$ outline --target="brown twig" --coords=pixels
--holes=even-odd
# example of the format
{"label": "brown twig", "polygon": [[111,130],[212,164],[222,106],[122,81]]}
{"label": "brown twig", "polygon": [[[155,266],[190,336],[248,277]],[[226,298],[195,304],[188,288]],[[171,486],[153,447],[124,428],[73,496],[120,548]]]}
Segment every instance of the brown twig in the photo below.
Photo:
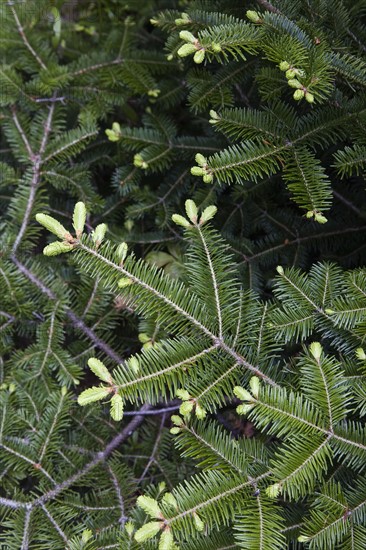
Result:
{"label": "brown twig", "polygon": [[257,3],[263,8],[267,11],[278,14],[281,14],[280,10],[274,6],[269,2],[266,0],[257,0]]}

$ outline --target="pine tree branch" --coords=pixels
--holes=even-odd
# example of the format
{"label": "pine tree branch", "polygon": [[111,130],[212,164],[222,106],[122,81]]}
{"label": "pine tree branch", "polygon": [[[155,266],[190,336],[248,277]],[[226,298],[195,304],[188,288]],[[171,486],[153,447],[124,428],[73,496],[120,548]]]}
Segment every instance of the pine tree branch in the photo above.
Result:
{"label": "pine tree branch", "polygon": [[294,420],[300,423],[304,426],[311,428],[312,431],[317,432],[324,435],[328,438],[332,438],[336,440],[336,441],[340,441],[354,447],[361,449],[366,452],[366,445],[339,435],[331,430],[323,428],[314,423],[307,420],[292,412],[280,408],[275,406],[268,403],[263,402],[258,399],[253,398],[253,402],[261,403],[259,404],[269,410],[274,412],[279,413],[284,416],[289,418],[289,420]]}
{"label": "pine tree branch", "polygon": [[[80,470],[64,481],[51,490],[47,492],[40,497],[33,501],[32,506],[41,506],[47,502],[54,499],[61,493],[73,485],[82,477],[98,465],[106,460],[111,454],[115,450],[127,439],[131,436],[136,429],[141,425],[144,419],[144,415],[143,414],[135,416],[124,429],[113,438],[103,451],[98,452],[95,457]],[[150,405],[143,405],[140,412],[144,413],[150,409]]]}
{"label": "pine tree branch", "polygon": [[305,237],[298,237],[292,240],[287,240],[284,242],[252,255],[250,256],[244,254],[239,250],[232,247],[232,250],[243,257],[243,260],[239,264],[249,263],[275,251],[278,251],[284,248],[291,246],[297,245],[308,242],[313,240],[322,239],[339,235],[345,235],[349,233],[356,233],[366,231],[366,226],[361,226],[359,227],[351,227],[344,229],[337,230],[326,232],[320,232],[316,234],[304,236]]}
{"label": "pine tree branch", "polygon": [[[221,338],[213,333],[198,320],[169,298],[147,283],[128,271],[123,267],[115,264],[103,256],[97,251],[80,242],[78,247],[99,260],[99,261],[117,271],[151,293],[154,296],[169,306],[179,314],[185,318],[213,341],[213,346],[220,348],[233,357],[237,362],[272,386],[277,386],[276,382],[264,373],[258,368],[252,365],[247,361]],[[127,385],[132,385],[132,382]]]}
{"label": "pine tree branch", "polygon": [[118,65],[124,63],[124,59],[117,58],[117,59],[110,61],[93,65],[70,73],[71,78],[78,76],[83,75],[89,72],[97,71],[97,70],[101,69],[115,65]]}
{"label": "pine tree branch", "polygon": [[200,224],[196,224],[196,227],[205,251],[205,253],[209,267],[210,274],[213,287],[214,291],[216,307],[217,317],[219,325],[219,333],[218,337],[221,341],[223,336],[223,331],[221,309],[221,305],[219,295],[219,290],[213,265],[210,253],[206,241],[199,225]]}
{"label": "pine tree branch", "polygon": [[246,473],[229,459],[229,458],[222,453],[214,446],[206,438],[202,436],[193,428],[186,424],[184,426],[184,430],[188,431],[198,442],[202,444],[203,447],[207,447],[212,453],[216,455],[224,462],[228,464],[230,468],[242,475],[245,475]]}
{"label": "pine tree branch", "polygon": [[60,526],[51,514],[47,509],[45,505],[42,505],[41,507],[46,516],[49,520],[50,522],[64,542],[65,544],[69,544],[69,541],[66,535]]}
{"label": "pine tree branch", "polygon": [[137,483],[140,484],[145,478],[148,471],[150,467],[155,461],[155,456],[158,450],[159,445],[161,438],[164,425],[166,417],[166,413],[163,413],[160,424],[158,433],[155,441],[154,446],[148,461]]}
{"label": "pine tree branch", "polygon": [[16,113],[16,109],[14,105],[11,109],[12,113],[12,118],[17,129],[27,150],[30,162],[34,161],[35,155],[30,144],[26,135],[20,123]]}
{"label": "pine tree branch", "polygon": [[33,173],[30,187],[30,191],[28,200],[24,215],[22,224],[12,249],[12,254],[15,255],[28,226],[40,179],[40,169],[42,162],[42,156],[45,150],[51,130],[52,119],[54,114],[55,104],[53,103],[49,108],[48,116],[45,125],[43,136],[38,154],[34,154],[28,140],[25,135],[24,131],[21,127],[16,115],[15,109],[13,109],[13,119],[17,128],[20,133],[28,151],[30,160],[32,163],[32,171]]}
{"label": "pine tree branch", "polygon": [[256,0],[259,5],[267,11],[272,12],[270,13],[275,13],[279,15],[281,14],[280,10],[272,5],[271,3],[266,0]]}
{"label": "pine tree branch", "polygon": [[175,516],[165,520],[165,524],[170,526],[181,519],[188,516],[189,517],[203,509],[216,504],[221,500],[226,498],[231,495],[243,490],[244,488],[252,486],[256,484],[260,481],[270,476],[272,472],[268,471],[255,478],[248,481],[243,482],[232,488],[225,491],[206,500],[202,500],[199,504],[188,509],[180,513]]}
{"label": "pine tree branch", "polygon": [[25,516],[23,534],[22,542],[20,550],[29,550],[29,537],[30,519],[32,511],[32,507],[27,507]]}
{"label": "pine tree branch", "polygon": [[116,494],[119,505],[120,511],[121,512],[119,520],[120,525],[123,527],[128,519],[125,514],[125,505],[122,493],[122,491],[117,478],[111,466],[110,466],[107,462],[106,467],[110,475]]}
{"label": "pine tree branch", "polygon": [[41,67],[42,69],[47,70],[47,67],[30,44],[26,36],[15,9],[12,5],[10,7],[14,17],[18,31],[26,47]]}
{"label": "pine tree branch", "polygon": [[[94,344],[94,345],[100,349],[109,357],[119,365],[124,363],[123,358],[118,355],[110,346],[96,335],[94,331],[87,326],[82,319],[81,319],[70,309],[66,307],[65,313],[74,327],[84,333]],[[57,300],[57,296],[23,264],[13,255],[11,259],[21,272],[47,296],[50,300],[55,301]]]}
{"label": "pine tree branch", "polygon": [[41,464],[43,459],[45,455],[53,433],[55,429],[57,424],[58,418],[62,410],[63,405],[65,400],[65,395],[61,393],[61,396],[57,410],[54,415],[52,423],[48,431],[45,439],[40,450],[40,454],[38,458],[38,463]]}

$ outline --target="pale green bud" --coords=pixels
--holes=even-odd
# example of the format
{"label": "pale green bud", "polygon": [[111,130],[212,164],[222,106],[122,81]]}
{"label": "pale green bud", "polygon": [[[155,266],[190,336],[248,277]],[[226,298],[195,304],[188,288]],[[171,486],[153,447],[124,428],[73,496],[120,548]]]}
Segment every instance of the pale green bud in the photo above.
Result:
{"label": "pale green bud", "polygon": [[323,224],[327,223],[328,219],[323,215],[320,213],[315,213],[314,216],[315,221],[321,224]]}
{"label": "pale green bud", "polygon": [[300,89],[296,89],[293,95],[293,98],[297,101],[298,101],[304,98],[305,94],[304,90]]}
{"label": "pale green bud", "polygon": [[197,50],[193,57],[193,61],[197,64],[201,64],[204,61],[205,57],[205,50],[203,49]]}
{"label": "pale green bud", "polygon": [[93,534],[91,530],[89,529],[85,529],[82,533],[82,539],[81,539],[83,543],[87,543],[93,536]]}
{"label": "pale green bud", "polygon": [[172,415],[171,417],[171,421],[177,426],[182,426],[184,423],[183,419],[180,416],[176,415]]}
{"label": "pale green bud", "polygon": [[169,61],[172,61],[174,57],[173,58],[173,54],[168,54],[166,58],[168,62]]}
{"label": "pale green bud", "polygon": [[176,224],[181,226],[185,228],[187,228],[191,227],[191,225],[186,218],[178,214],[173,214],[172,217],[172,221]]}
{"label": "pale green bud", "polygon": [[213,205],[206,207],[202,213],[201,217],[200,218],[200,223],[201,225],[205,223],[211,219],[216,215],[217,211],[217,207]]}
{"label": "pale green bud", "polygon": [[183,389],[178,389],[176,392],[176,396],[180,399],[184,401],[191,399],[191,397],[188,391]]}
{"label": "pale green bud", "polygon": [[258,398],[260,387],[260,381],[258,377],[254,376],[250,379],[250,380],[249,384],[251,389],[252,395],[256,398]]}
{"label": "pale green bud", "polygon": [[326,308],[325,311],[326,314],[331,315],[335,313],[335,311],[329,308]]}
{"label": "pale green bud", "polygon": [[101,386],[97,387],[93,386],[93,387],[83,391],[78,398],[78,403],[80,406],[84,406],[96,401],[103,399],[109,395],[111,390],[110,388],[103,387]]}
{"label": "pale green bud", "polygon": [[136,154],[134,157],[134,166],[138,167],[142,167],[144,160],[141,154]]}
{"label": "pale green bud", "polygon": [[296,75],[296,71],[293,69],[288,69],[285,74],[286,77],[289,81],[289,79],[293,79]]}
{"label": "pale green bud", "polygon": [[119,244],[116,250],[116,254],[117,262],[118,260],[121,264],[124,261],[127,255],[128,251],[128,246],[126,242],[121,242],[123,243]]}
{"label": "pale green bud", "polygon": [[268,497],[273,498],[273,499],[278,497],[279,493],[280,495],[281,488],[279,483],[277,483],[267,487],[265,491]]}
{"label": "pale green bud", "polygon": [[235,386],[233,391],[235,396],[239,399],[243,401],[253,401],[253,397],[250,392],[239,386]]}
{"label": "pale green bud", "polygon": [[195,410],[195,414],[198,419],[200,419],[200,420],[205,418],[207,414],[207,411],[202,407],[198,404],[196,404]]}
{"label": "pale green bud", "polygon": [[254,408],[255,404],[253,403],[251,404],[245,404],[239,405],[236,409],[237,414],[242,415],[246,415]]}
{"label": "pale green bud", "polygon": [[300,542],[306,542],[310,540],[310,537],[302,535],[300,535],[297,540]]}
{"label": "pale green bud", "polygon": [[192,33],[186,30],[182,30],[179,34],[180,39],[184,40],[186,42],[190,42],[188,43],[194,44],[197,40]]}
{"label": "pale green bud", "polygon": [[205,526],[203,521],[202,520],[198,515],[198,514],[194,512],[193,514],[194,524],[197,531],[203,531]]}
{"label": "pale green bud", "polygon": [[173,435],[176,435],[180,433],[181,431],[182,430],[178,427],[174,427],[170,429],[170,433]]}
{"label": "pale green bud", "polygon": [[98,247],[104,238],[107,230],[107,224],[103,223],[98,225],[97,226],[93,232],[92,236],[93,241]]}
{"label": "pale green bud", "polygon": [[151,337],[146,333],[139,333],[138,336],[138,338],[141,343],[145,343],[150,341],[151,339]]}
{"label": "pale green bud", "polygon": [[140,370],[140,365],[138,359],[135,357],[131,357],[128,362],[128,366],[132,369],[135,374],[137,374]]}
{"label": "pale green bud", "polygon": [[84,229],[86,218],[86,208],[84,203],[82,202],[77,202],[74,208],[73,217],[73,225],[76,232],[76,235],[78,239],[81,235]]}
{"label": "pale green bud", "polygon": [[205,172],[200,166],[193,166],[191,169],[191,174],[195,176],[202,176],[206,173]]}
{"label": "pale green bud", "polygon": [[10,393],[14,393],[16,389],[16,384],[14,383],[10,383],[8,388],[9,392]]}
{"label": "pale green bud", "polygon": [[318,342],[314,342],[310,345],[309,350],[310,352],[317,361],[319,361],[322,353],[322,347],[320,343]]}
{"label": "pale green bud", "polygon": [[280,70],[282,71],[286,71],[290,68],[290,64],[286,61],[282,61],[279,65]]}
{"label": "pale green bud", "polygon": [[61,391],[61,393],[62,397],[66,396],[67,392],[67,388],[66,386],[62,386]]}
{"label": "pale green bud", "polygon": [[197,223],[198,209],[196,205],[193,200],[189,199],[185,201],[185,207],[186,213],[188,217],[192,223]]}
{"label": "pale green bud", "polygon": [[180,57],[187,57],[187,56],[192,54],[197,51],[195,46],[192,44],[184,44],[178,49],[177,54]]}
{"label": "pale green bud", "polygon": [[179,411],[182,416],[186,416],[190,414],[192,412],[194,404],[192,401],[184,401],[181,405],[179,409]]}
{"label": "pale green bud", "polygon": [[121,132],[121,127],[119,123],[118,122],[115,122],[112,124],[112,128],[113,132],[120,134]]}
{"label": "pale green bud", "polygon": [[356,350],[356,357],[360,360],[366,360],[366,355],[364,350],[362,349],[364,348],[359,348],[357,349]]}
{"label": "pale green bud", "polygon": [[162,493],[164,493],[166,489],[166,483],[165,481],[161,481],[158,485],[158,490],[159,494]]}
{"label": "pale green bud", "polygon": [[111,375],[106,367],[99,359],[95,358],[90,358],[88,361],[88,365],[89,367],[95,375],[103,381],[109,384],[113,383],[112,382],[112,378]]}
{"label": "pale green bud", "polygon": [[132,536],[134,529],[134,524],[130,521],[125,524],[125,529],[127,533],[129,536],[130,537]]}
{"label": "pale green bud", "polygon": [[170,528],[166,528],[163,532],[160,538],[158,550],[173,550],[175,545],[174,546],[174,541],[172,532],[171,532]]}
{"label": "pale green bud", "polygon": [[251,21],[255,23],[257,23],[261,21],[259,14],[255,11],[251,10],[248,10],[246,13],[246,17]]}
{"label": "pale green bud", "polygon": [[163,517],[162,513],[157,501],[151,497],[146,495],[142,495],[137,498],[137,505],[145,511],[150,517],[162,519]]}
{"label": "pale green bud", "polygon": [[282,266],[277,266],[276,268],[277,274],[278,272],[281,276],[282,275],[284,274],[284,270]]}
{"label": "pale green bud", "polygon": [[118,283],[117,283],[119,288],[123,288],[129,286],[133,284],[133,280],[127,277],[123,277],[119,279]]}
{"label": "pale green bud", "polygon": [[51,243],[44,248],[42,253],[46,256],[53,256],[69,252],[74,248],[72,244],[68,243],[60,242],[56,241],[56,242]]}
{"label": "pale green bud", "polygon": [[38,223],[39,223],[49,231],[54,234],[61,239],[63,239],[70,235],[63,225],[55,219],[47,214],[40,213],[35,216]]}
{"label": "pale green bud", "polygon": [[215,120],[219,120],[219,116],[217,112],[213,110],[209,110],[211,111],[209,113],[211,118]]}
{"label": "pale green bud", "polygon": [[135,534],[134,538],[135,538],[136,542],[140,543],[144,542],[149,539],[154,537],[160,530],[162,525],[163,525],[162,522],[149,522],[141,527]]}
{"label": "pale green bud", "polygon": [[302,88],[302,84],[296,79],[292,79],[288,80],[289,87],[300,89],[298,88]]}
{"label": "pale green bud", "polygon": [[306,218],[310,219],[311,218],[314,216],[314,212],[312,211],[308,211],[306,214]]}
{"label": "pale green bud", "polygon": [[203,182],[206,183],[212,183],[213,179],[213,176],[210,174],[205,174],[203,177]]}
{"label": "pale green bud", "polygon": [[314,95],[312,93],[308,92],[306,92],[305,96],[305,100],[309,103],[313,103],[314,101]]}
{"label": "pale green bud", "polygon": [[106,128],[105,133],[110,141],[115,142],[119,141],[120,139],[120,135],[116,134],[113,130],[109,129],[107,129]]}
{"label": "pale green bud", "polygon": [[159,95],[161,91],[160,89],[150,89],[152,90],[148,90],[147,95],[150,97],[157,98]]}
{"label": "pale green bud", "polygon": [[176,499],[172,493],[168,492],[166,493],[165,493],[162,499],[165,503],[172,507],[176,509],[178,509],[178,504]]}
{"label": "pale green bud", "polygon": [[127,219],[124,224],[124,226],[127,230],[128,231],[130,232],[134,226],[134,223],[132,219]]}
{"label": "pale green bud", "polygon": [[218,53],[222,51],[222,48],[220,44],[218,43],[213,42],[211,45],[211,47],[214,53]]}
{"label": "pale green bud", "polygon": [[198,153],[195,156],[195,160],[199,166],[203,166],[207,163],[207,159],[202,154]]}
{"label": "pale green bud", "polygon": [[111,408],[110,413],[113,420],[118,421],[122,420],[123,416],[123,400],[121,396],[117,393],[115,394],[114,394],[111,400]]}

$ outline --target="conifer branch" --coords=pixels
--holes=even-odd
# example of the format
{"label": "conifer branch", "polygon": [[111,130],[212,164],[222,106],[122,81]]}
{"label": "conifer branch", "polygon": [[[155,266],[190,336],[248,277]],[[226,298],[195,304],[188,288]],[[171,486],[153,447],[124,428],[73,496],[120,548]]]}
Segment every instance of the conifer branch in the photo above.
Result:
{"label": "conifer branch", "polygon": [[32,512],[32,508],[27,506],[26,510],[24,522],[23,536],[20,550],[29,550],[29,538],[30,520]]}
{"label": "conifer branch", "polygon": [[39,185],[40,175],[40,170],[42,162],[42,156],[45,150],[51,130],[52,119],[54,114],[55,104],[53,103],[49,108],[48,116],[46,120],[44,131],[39,151],[37,154],[34,154],[27,138],[17,118],[15,110],[13,110],[13,119],[18,130],[19,131],[26,146],[32,166],[32,171],[33,173],[30,188],[29,196],[22,224],[12,249],[13,256],[15,255],[28,226],[37,191]]}
{"label": "conifer branch", "polygon": [[51,514],[45,505],[42,505],[41,507],[46,516],[56,531],[60,536],[64,542],[65,544],[69,544],[69,541],[66,535],[60,526]]}
{"label": "conifer branch", "polygon": [[47,70],[47,67],[30,44],[27,38],[16,11],[12,4],[10,7],[14,17],[18,31],[26,47],[41,67],[42,69]]}
{"label": "conifer branch", "polygon": [[198,223],[196,227],[202,243],[203,245],[209,268],[212,283],[215,297],[217,317],[218,318],[219,332],[218,338],[222,341],[223,335],[223,331],[221,309],[221,305],[220,301],[218,284],[216,278],[215,272],[213,266],[210,253],[205,239]]}
{"label": "conifer branch", "polygon": [[[55,488],[45,493],[33,501],[32,506],[42,506],[47,502],[56,498],[61,493],[73,485],[82,477],[98,465],[103,462],[127,439],[133,434],[136,429],[140,426],[144,419],[144,415],[142,414],[134,417],[124,429],[113,438],[106,446],[104,450],[97,453],[95,457],[80,470],[59,484],[56,484]],[[150,405],[143,405],[140,412],[144,413],[150,409]]]}
{"label": "conifer branch", "polygon": [[125,514],[125,506],[124,499],[122,493],[122,491],[117,478],[110,464],[107,463],[106,466],[107,470],[109,473],[112,480],[113,486],[114,486],[118,502],[121,514],[120,513],[119,523],[123,526],[124,526],[127,520],[127,518]]}
{"label": "conifer branch", "polygon": [[[109,345],[96,335],[94,331],[87,326],[82,319],[81,319],[70,309],[66,307],[65,313],[74,327],[84,333],[93,343],[97,347],[103,351],[108,356],[119,365],[124,363],[123,358],[118,355]],[[13,255],[12,260],[19,270],[22,273],[40,290],[52,301],[56,301],[57,297],[52,290],[45,285],[41,280],[14,256]]]}
{"label": "conifer branch", "polygon": [[259,5],[266,10],[273,13],[280,14],[281,14],[280,10],[272,5],[271,3],[266,0],[256,0]]}
{"label": "conifer branch", "polygon": [[173,300],[164,295],[150,285],[122,267],[117,265],[102,255],[97,251],[80,242],[78,246],[90,255],[95,257],[103,264],[119,272],[126,277],[143,288],[147,290],[154,296],[169,306],[178,313],[188,320],[202,332],[212,340],[214,347],[219,347],[230,355],[240,364],[254,374],[262,379],[269,384],[273,386],[277,385],[275,381],[265,374],[258,368],[252,365],[247,361],[221,338],[213,333],[198,320],[173,301]]}

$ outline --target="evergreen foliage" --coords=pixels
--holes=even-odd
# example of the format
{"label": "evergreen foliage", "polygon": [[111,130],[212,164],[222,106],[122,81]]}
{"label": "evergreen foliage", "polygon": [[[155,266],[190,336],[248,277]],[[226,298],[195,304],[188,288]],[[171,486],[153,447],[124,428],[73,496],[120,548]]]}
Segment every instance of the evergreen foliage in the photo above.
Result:
{"label": "evergreen foliage", "polygon": [[1,544],[10,549],[128,550],[323,549],[365,549],[366,484],[365,477],[366,350],[364,342],[366,281],[364,268],[366,73],[365,5],[363,0],[265,1],[237,3],[232,0],[67,1],[13,0],[1,4],[0,124],[2,157],[0,186],[1,234],[0,382]]}

